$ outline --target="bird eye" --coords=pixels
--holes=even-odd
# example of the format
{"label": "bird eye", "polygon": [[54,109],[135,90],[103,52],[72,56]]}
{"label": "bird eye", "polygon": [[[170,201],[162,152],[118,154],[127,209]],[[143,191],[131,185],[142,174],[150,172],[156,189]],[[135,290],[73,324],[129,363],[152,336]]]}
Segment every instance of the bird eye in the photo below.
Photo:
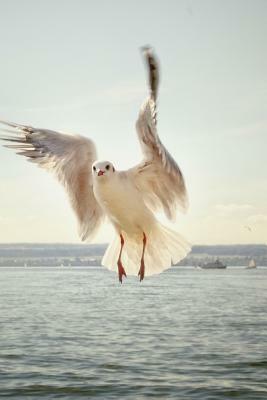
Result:
{"label": "bird eye", "polygon": [[109,170],[110,166],[108,165],[106,165],[105,169],[106,167],[106,170]]}
{"label": "bird eye", "polygon": [[93,170],[96,171],[96,167],[94,166],[93,165]]}

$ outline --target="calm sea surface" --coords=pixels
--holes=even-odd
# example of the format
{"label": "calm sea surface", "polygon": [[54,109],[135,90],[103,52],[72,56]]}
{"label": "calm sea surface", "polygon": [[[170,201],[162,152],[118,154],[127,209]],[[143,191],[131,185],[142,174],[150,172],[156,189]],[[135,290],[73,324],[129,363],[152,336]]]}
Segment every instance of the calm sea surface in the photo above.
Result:
{"label": "calm sea surface", "polygon": [[147,278],[141,285],[135,277],[128,278],[123,285],[118,284],[116,275],[102,268],[0,268],[0,397],[4,399],[115,399],[138,400],[154,398],[161,399],[219,399],[267,399],[267,268],[252,270],[229,268],[223,271],[210,270],[204,271],[191,268],[174,268],[161,275]]}

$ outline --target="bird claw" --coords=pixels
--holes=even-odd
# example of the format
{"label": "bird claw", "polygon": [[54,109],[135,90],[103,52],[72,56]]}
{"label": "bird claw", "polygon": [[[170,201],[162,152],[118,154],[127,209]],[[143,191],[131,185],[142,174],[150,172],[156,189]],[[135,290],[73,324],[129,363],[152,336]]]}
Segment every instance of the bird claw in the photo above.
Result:
{"label": "bird claw", "polygon": [[141,265],[139,270],[138,275],[140,278],[140,282],[144,279],[145,273],[145,265],[143,260],[141,260]]}
{"label": "bird claw", "polygon": [[123,276],[127,277],[126,273],[123,266],[121,262],[119,260],[118,265],[118,274],[120,283],[122,284],[122,278]]}

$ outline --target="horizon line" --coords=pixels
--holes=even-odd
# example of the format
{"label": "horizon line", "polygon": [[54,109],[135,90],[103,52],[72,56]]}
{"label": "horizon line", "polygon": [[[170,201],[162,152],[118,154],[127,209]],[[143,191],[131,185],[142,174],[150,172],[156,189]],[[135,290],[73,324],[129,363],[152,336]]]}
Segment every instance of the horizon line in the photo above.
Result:
{"label": "horizon line", "polygon": [[[63,242],[0,242],[0,246],[5,245],[64,245],[69,246],[67,245],[73,246],[78,245],[76,246],[83,245],[91,246],[94,245],[107,245],[109,244],[104,242],[102,243],[89,243],[83,242],[79,243]],[[207,244],[203,244],[195,243],[197,244],[192,244],[192,247],[197,246],[246,246],[250,245],[263,246],[261,245],[267,246],[267,243],[231,243],[225,244],[219,243],[215,244],[211,244],[205,243]]]}

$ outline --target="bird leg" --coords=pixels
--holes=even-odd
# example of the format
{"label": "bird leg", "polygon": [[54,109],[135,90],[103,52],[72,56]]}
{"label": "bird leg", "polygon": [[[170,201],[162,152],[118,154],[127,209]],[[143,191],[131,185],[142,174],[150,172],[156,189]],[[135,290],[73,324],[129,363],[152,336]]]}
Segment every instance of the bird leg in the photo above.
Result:
{"label": "bird leg", "polygon": [[123,274],[126,278],[127,276],[124,269],[124,268],[121,261],[121,257],[122,251],[124,244],[124,239],[121,233],[120,236],[121,245],[118,261],[117,263],[118,267],[118,272],[119,280],[122,284],[122,280]]}
{"label": "bird leg", "polygon": [[138,276],[140,276],[140,282],[144,279],[145,273],[145,269],[144,256],[147,240],[145,233],[143,231],[143,247],[141,261],[140,270],[139,268]]}

